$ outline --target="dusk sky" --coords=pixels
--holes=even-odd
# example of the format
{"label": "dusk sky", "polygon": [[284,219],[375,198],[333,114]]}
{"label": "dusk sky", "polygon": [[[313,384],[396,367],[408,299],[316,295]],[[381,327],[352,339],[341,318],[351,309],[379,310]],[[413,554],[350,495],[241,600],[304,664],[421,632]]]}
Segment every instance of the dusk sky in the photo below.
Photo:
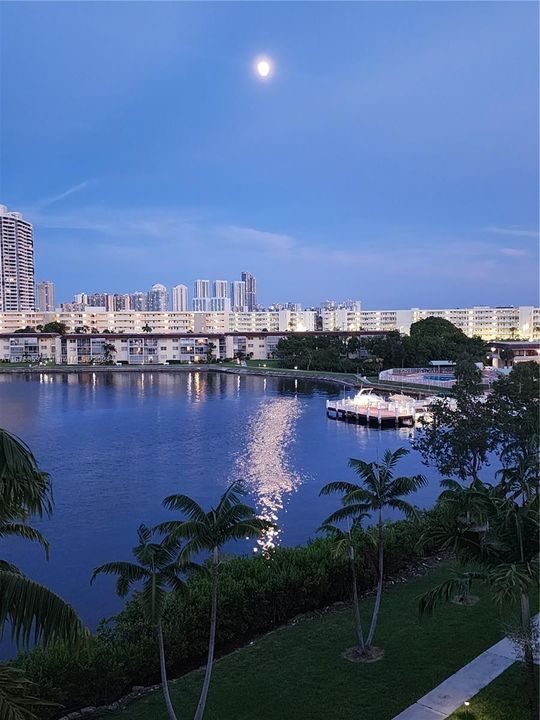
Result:
{"label": "dusk sky", "polygon": [[[22,212],[35,224],[36,280],[51,279],[57,284],[57,302],[69,300],[75,292],[147,290],[155,281],[170,286],[200,278],[236,279],[245,269],[257,276],[260,302],[297,301],[309,306],[327,298],[356,298],[367,308],[444,307],[489,304],[538,304],[539,149],[538,144],[538,4],[534,2],[264,3],[5,2],[1,3],[1,203]],[[275,62],[273,75],[263,82],[252,70],[255,57],[266,54]]]}

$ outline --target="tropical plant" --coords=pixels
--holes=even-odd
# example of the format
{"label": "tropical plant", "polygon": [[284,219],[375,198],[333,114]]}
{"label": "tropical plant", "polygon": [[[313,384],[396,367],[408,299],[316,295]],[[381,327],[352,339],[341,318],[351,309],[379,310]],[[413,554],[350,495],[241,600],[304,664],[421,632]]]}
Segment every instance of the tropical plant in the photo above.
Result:
{"label": "tropical plant", "polygon": [[224,545],[230,541],[257,537],[273,527],[272,523],[257,517],[255,510],[241,501],[241,496],[245,494],[239,484],[233,482],[222,496],[217,506],[206,513],[199,504],[188,496],[182,494],[170,495],[162,503],[167,509],[180,511],[185,515],[184,519],[167,521],[158,525],[156,529],[165,534],[168,542],[176,543],[183,538],[187,540],[181,555],[187,557],[205,550],[211,554],[211,612],[207,662],[203,684],[195,715],[195,720],[203,719],[213,666],[217,621],[218,579],[221,562],[220,553]]}
{"label": "tropical plant", "polygon": [[163,693],[166,707],[170,720],[177,720],[169,693],[163,636],[162,621],[169,589],[176,593],[185,593],[186,586],[182,576],[196,566],[178,555],[178,543],[165,540],[158,543],[152,541],[153,531],[144,525],[138,527],[138,543],[133,549],[133,554],[138,563],[124,562],[110,562],[95,568],[90,582],[93,582],[98,574],[113,574],[118,576],[116,590],[119,597],[125,597],[135,583],[142,583],[142,589],[140,593],[141,606],[146,620],[155,630],[159,649],[159,659]]}
{"label": "tropical plant", "polygon": [[352,592],[354,615],[357,643],[356,649],[358,656],[364,656],[366,651],[366,646],[364,633],[361,619],[358,592],[357,567],[357,548],[359,536],[364,535],[361,523],[364,518],[368,517],[368,513],[359,511],[354,517],[353,522],[348,522],[347,530],[343,530],[338,526],[326,521],[321,525],[320,530],[324,532],[332,541],[334,545],[334,553],[335,557],[348,557],[351,569],[352,587]]}
{"label": "tropical plant", "polygon": [[103,348],[104,354],[104,358],[105,362],[110,362],[112,359],[113,353],[117,353],[116,347],[114,344],[110,343],[104,343]]}
{"label": "tropical plant", "polygon": [[53,321],[43,325],[41,332],[46,333],[57,333],[62,335],[67,332],[67,326],[64,322]]}
{"label": "tropical plant", "polygon": [[[86,636],[87,632],[75,611],[58,596],[43,586],[24,576],[18,568],[10,563],[0,559],[0,634],[8,622],[13,638],[19,643],[27,645],[32,637],[35,643],[61,639],[74,641]],[[49,475],[39,469],[31,451],[23,441],[5,430],[0,429],[0,536],[14,535],[26,539],[39,542],[47,552],[48,544],[42,534],[27,524],[28,518],[33,515],[51,515],[53,503]]]}
{"label": "tropical plant", "polygon": [[34,696],[35,686],[24,674],[22,670],[6,664],[0,664],[0,719],[5,720],[37,720],[38,716],[34,711],[44,707],[58,707],[57,704],[42,700]]}
{"label": "tropical plant", "polygon": [[342,481],[332,482],[324,486],[321,491],[322,496],[335,492],[342,493],[342,507],[330,515],[325,522],[331,524],[345,520],[356,522],[367,514],[376,516],[377,532],[378,577],[376,595],[370,626],[365,643],[364,655],[369,658],[373,653],[373,644],[382,596],[384,572],[384,528],[385,522],[384,511],[388,509],[397,510],[410,519],[418,518],[417,510],[403,499],[427,483],[425,477],[420,474],[408,477],[394,477],[394,470],[397,464],[409,451],[402,447],[393,452],[388,449],[384,454],[382,462],[367,462],[357,459],[349,459],[349,466],[361,477],[361,485]]}
{"label": "tropical plant", "polygon": [[449,489],[439,499],[439,519],[430,532],[431,539],[436,538],[442,548],[448,548],[455,553],[458,563],[457,571],[448,579],[428,592],[419,600],[420,615],[431,614],[438,604],[451,598],[456,591],[460,592],[464,585],[470,587],[473,582],[480,582],[486,585],[495,601],[501,605],[510,603],[518,608],[520,634],[527,639],[523,644],[527,672],[528,692],[532,720],[538,719],[538,699],[533,654],[533,630],[530,611],[530,594],[538,585],[539,503],[538,494],[520,504],[512,497],[503,497],[500,487],[485,486],[478,482],[465,489],[460,486]]}
{"label": "tropical plant", "polygon": [[[31,641],[45,644],[57,640],[76,641],[86,636],[87,632],[82,622],[73,609],[54,593],[23,575],[15,565],[0,558],[0,635],[4,632],[6,625],[10,626],[12,638],[19,644],[28,645]],[[49,475],[39,469],[31,451],[24,442],[4,429],[0,429],[0,537],[13,536],[40,543],[48,556],[48,542],[40,532],[27,524],[31,515],[50,515],[52,511],[52,496]],[[0,717],[9,720],[30,720],[35,717],[34,708],[46,704],[33,697],[33,685],[24,675],[21,670],[2,665],[0,669]]]}
{"label": "tropical plant", "polygon": [[462,374],[453,388],[454,399],[441,399],[431,405],[430,410],[432,421],[423,425],[412,444],[414,448],[421,453],[425,465],[434,465],[443,477],[456,477],[465,482],[480,479],[479,473],[489,462],[489,452],[495,449],[497,443],[494,432],[492,406],[483,396],[483,387],[479,384],[477,372],[471,368],[470,363],[463,363]]}
{"label": "tropical plant", "polygon": [[152,331],[152,327],[147,324],[149,323],[147,323],[142,327],[142,331],[146,333],[151,333]]}

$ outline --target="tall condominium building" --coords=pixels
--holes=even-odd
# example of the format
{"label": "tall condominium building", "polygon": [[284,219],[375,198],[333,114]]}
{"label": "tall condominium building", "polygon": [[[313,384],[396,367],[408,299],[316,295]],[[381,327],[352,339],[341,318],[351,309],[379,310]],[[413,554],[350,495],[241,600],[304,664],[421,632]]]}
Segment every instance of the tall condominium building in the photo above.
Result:
{"label": "tall condominium building", "polygon": [[33,310],[35,306],[33,231],[32,224],[24,220],[21,214],[17,212],[9,212],[6,206],[0,204],[0,311],[12,311]]}
{"label": "tall condominium building", "polygon": [[194,296],[192,302],[192,310],[198,312],[206,312],[210,311],[210,281],[203,279],[197,279],[194,284]]}
{"label": "tall condominium building", "polygon": [[194,298],[210,298],[210,281],[203,279],[197,279],[194,284]]}
{"label": "tall condominium building", "polygon": [[173,312],[187,312],[189,308],[188,307],[188,286],[181,284],[173,287],[172,290],[172,308]]}
{"label": "tall condominium building", "polygon": [[130,294],[130,298],[131,310],[136,311],[142,312],[147,310],[147,293],[140,291]]}
{"label": "tall condominium building", "polygon": [[213,283],[213,298],[229,298],[228,281],[224,280],[215,280]]}
{"label": "tall condominium building", "polygon": [[245,302],[247,311],[255,311],[257,308],[257,303],[256,280],[254,276],[248,272],[244,271],[241,274],[241,281],[245,283]]}
{"label": "tall condominium building", "polygon": [[209,308],[210,312],[231,312],[231,301],[229,297],[221,297],[213,297],[209,299]]}
{"label": "tall condominium building", "polygon": [[121,294],[115,293],[113,297],[114,307],[114,311],[126,311],[131,310],[131,296],[128,294]]}
{"label": "tall condominium building", "polygon": [[36,285],[36,300],[37,310],[44,312],[51,312],[55,310],[55,289],[53,281],[42,281]]}
{"label": "tall condominium building", "polygon": [[233,281],[231,284],[231,306],[233,311],[238,312],[244,312],[247,310],[246,299],[246,283],[243,281]]}
{"label": "tall condominium building", "polygon": [[150,311],[166,311],[168,308],[168,292],[166,287],[163,284],[155,283],[147,294],[147,309]]}

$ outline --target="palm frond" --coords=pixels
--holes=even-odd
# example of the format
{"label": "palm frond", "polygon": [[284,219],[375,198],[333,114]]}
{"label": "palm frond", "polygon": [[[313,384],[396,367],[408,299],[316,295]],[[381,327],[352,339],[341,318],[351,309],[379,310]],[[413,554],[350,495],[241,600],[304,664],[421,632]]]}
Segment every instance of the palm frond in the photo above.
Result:
{"label": "palm frond", "polygon": [[41,700],[33,695],[35,691],[35,686],[25,675],[22,669],[1,663],[0,668],[0,720],[37,720],[38,716],[35,712],[44,707],[53,708],[61,708],[57,703]]}
{"label": "palm frond", "polygon": [[24,509],[30,514],[42,516],[52,514],[53,501],[49,475],[38,468],[36,460],[30,449],[23,440],[5,430],[0,428],[0,494],[2,506],[8,508]]}
{"label": "palm frond", "polygon": [[208,518],[205,512],[199,504],[187,495],[179,494],[175,495],[171,495],[165,498],[162,503],[165,508],[169,510],[180,510],[186,514],[191,519],[204,524]]}
{"label": "palm frond", "polygon": [[41,532],[23,523],[0,523],[0,537],[14,536],[35,542],[41,544],[45,551],[45,554],[48,560],[49,554],[49,543]]}
{"label": "palm frond", "polygon": [[149,571],[139,565],[133,563],[119,561],[121,562],[110,562],[95,568],[92,574],[90,582],[93,583],[98,574],[110,574],[118,576],[117,588],[117,592],[120,597],[125,597],[127,594],[131,585],[132,584],[148,578],[150,574]]}
{"label": "palm frond", "polygon": [[324,521],[323,525],[330,525],[347,520],[361,520],[370,516],[369,512],[367,512],[367,506],[364,504],[355,504],[351,505],[343,506],[329,515]]}
{"label": "palm frond", "polygon": [[74,642],[86,637],[88,633],[81,620],[71,606],[50,590],[24,576],[2,570],[0,574],[0,631],[4,630],[6,622],[10,624],[12,637],[19,644],[28,645],[32,636],[35,643],[42,641],[46,643],[55,640],[63,640]]}
{"label": "palm frond", "polygon": [[148,544],[151,540],[153,532],[151,528],[149,528],[144,524],[140,524],[137,530],[138,539],[141,545]]}
{"label": "palm frond", "polygon": [[328,495],[332,493],[338,492],[344,494],[349,493],[359,488],[359,486],[352,483],[347,482],[343,481],[334,481],[336,482],[331,482],[322,487],[320,491],[319,495]]}
{"label": "palm frond", "polygon": [[420,519],[420,511],[416,507],[405,501],[399,498],[394,499],[389,499],[387,503],[389,507],[390,507],[403,513],[408,520],[417,521]]}
{"label": "palm frond", "polygon": [[15,565],[5,560],[0,559],[0,571],[4,571],[20,575],[24,575],[23,574],[20,569]]}
{"label": "palm frond", "polygon": [[420,616],[430,616],[436,607],[443,602],[449,601],[451,597],[463,589],[465,583],[469,584],[474,580],[485,581],[487,576],[485,572],[471,571],[465,571],[450,578],[444,581],[430,590],[420,597],[418,607]]}

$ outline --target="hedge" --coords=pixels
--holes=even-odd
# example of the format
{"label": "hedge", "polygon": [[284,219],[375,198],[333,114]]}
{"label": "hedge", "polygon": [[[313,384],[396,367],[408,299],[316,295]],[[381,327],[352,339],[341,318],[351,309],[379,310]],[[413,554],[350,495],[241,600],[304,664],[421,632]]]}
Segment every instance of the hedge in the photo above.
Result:
{"label": "hedge", "polygon": [[[318,609],[336,602],[350,599],[351,583],[348,559],[335,556],[334,547],[328,539],[318,539],[304,546],[274,549],[268,556],[238,557],[226,558],[220,571],[217,641],[217,652],[222,654],[245,643],[255,637],[287,622],[297,615]],[[109,704],[128,692],[135,685],[148,685],[160,682],[157,649],[152,630],[144,621],[136,594],[110,623],[102,623],[89,642],[79,651],[61,644],[20,654],[14,663],[26,670],[28,676],[37,686],[38,697],[60,703],[64,708],[60,714],[85,706]],[[169,596],[164,622],[164,632],[169,676],[173,678],[203,664],[206,658],[210,607],[210,580],[206,573],[198,573],[188,579],[189,594],[184,597]],[[429,516],[427,511],[419,524],[401,520],[386,526],[386,574],[393,574],[421,557],[424,551],[419,546],[420,535]],[[376,577],[371,530],[364,535],[360,549],[359,591],[367,591],[375,585]],[[58,717],[58,712],[43,709],[41,718]]]}

